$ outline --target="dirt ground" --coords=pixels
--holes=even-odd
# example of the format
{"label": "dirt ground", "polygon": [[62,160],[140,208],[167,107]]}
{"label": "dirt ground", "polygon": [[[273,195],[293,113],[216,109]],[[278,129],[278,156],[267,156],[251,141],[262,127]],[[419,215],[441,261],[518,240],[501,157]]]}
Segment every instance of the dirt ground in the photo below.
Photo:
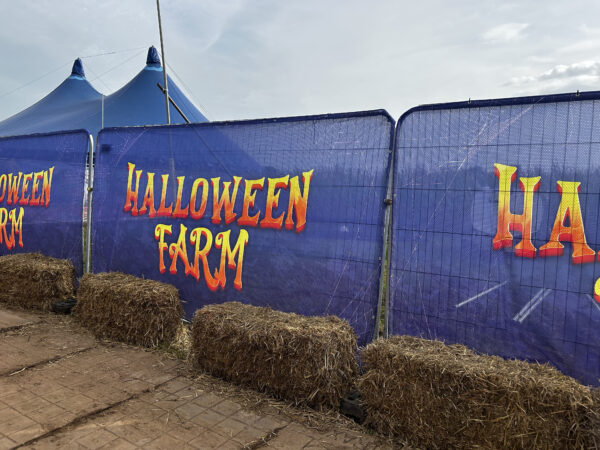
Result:
{"label": "dirt ground", "polygon": [[154,448],[175,449],[183,448],[256,449],[262,448],[283,449],[368,449],[391,448],[394,444],[334,412],[320,412],[291,406],[267,396],[193,371],[178,351],[151,351],[116,343],[97,340],[68,316],[10,310],[0,306],[0,449],[24,448],[41,449],[53,448],[112,449]]}

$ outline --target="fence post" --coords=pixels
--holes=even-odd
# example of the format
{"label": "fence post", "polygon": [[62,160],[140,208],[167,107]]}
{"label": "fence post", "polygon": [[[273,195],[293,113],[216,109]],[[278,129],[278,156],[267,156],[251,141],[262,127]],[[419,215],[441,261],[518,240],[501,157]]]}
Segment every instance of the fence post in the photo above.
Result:
{"label": "fence post", "polygon": [[91,134],[89,136],[88,165],[87,210],[87,222],[85,242],[86,246],[86,254],[84,255],[85,263],[84,273],[89,273],[91,270],[91,230],[92,208],[92,204],[94,172],[94,139]]}
{"label": "fence post", "polygon": [[381,269],[380,276],[375,329],[374,330],[373,341],[379,337],[381,316],[383,312],[384,326],[383,337],[388,337],[388,320],[389,298],[389,286],[390,276],[389,275],[391,251],[391,233],[393,202],[393,183],[394,173],[395,151],[396,131],[395,126],[391,143],[389,162],[390,160],[387,181],[387,189],[385,201],[384,226],[383,233],[383,242],[381,260]]}

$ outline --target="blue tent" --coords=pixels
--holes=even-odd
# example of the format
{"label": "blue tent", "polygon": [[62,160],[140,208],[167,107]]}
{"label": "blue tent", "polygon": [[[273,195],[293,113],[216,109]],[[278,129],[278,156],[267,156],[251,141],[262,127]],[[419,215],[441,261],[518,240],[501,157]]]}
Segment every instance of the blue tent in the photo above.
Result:
{"label": "blue tent", "polygon": [[[130,82],[114,93],[104,98],[104,127],[110,127],[166,124],[166,118],[164,94],[158,85],[164,87],[163,72],[158,53],[154,47],[149,48],[146,65]],[[168,75],[168,85],[169,95],[191,123],[207,122],[207,120],[182,92]],[[170,110],[171,124],[182,124],[187,122],[171,103]]]}
{"label": "blue tent", "polygon": [[[104,127],[125,126],[154,125],[166,123],[165,102],[163,93],[157,83],[163,85],[163,73],[158,53],[154,47],[150,47],[145,68],[128,83],[116,92],[102,99],[102,95],[87,82],[80,58],[75,61],[71,75],[52,92],[30,107],[0,123],[0,136],[6,136],[77,129],[86,129],[95,137],[99,131],[104,120]],[[190,122],[206,122],[207,120],[169,77],[168,84],[170,96]],[[171,104],[171,124],[187,123]]]}
{"label": "blue tent", "polygon": [[49,94],[30,107],[0,122],[0,136],[5,136],[78,129],[98,130],[100,126],[100,118],[96,119],[96,123],[91,120],[100,112],[101,94],[93,88],[91,84],[86,80],[81,60],[77,59],[74,64],[71,75]]}

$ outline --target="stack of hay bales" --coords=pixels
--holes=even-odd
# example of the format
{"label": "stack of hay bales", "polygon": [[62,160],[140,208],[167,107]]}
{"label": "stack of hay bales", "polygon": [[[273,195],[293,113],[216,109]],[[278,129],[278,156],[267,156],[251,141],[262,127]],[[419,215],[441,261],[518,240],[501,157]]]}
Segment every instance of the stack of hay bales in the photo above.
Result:
{"label": "stack of hay bales", "polygon": [[367,411],[367,423],[380,432],[406,439],[413,444],[429,448],[597,448],[600,444],[600,425],[593,397],[596,393],[549,366],[476,354],[462,345],[448,346],[440,342],[404,336],[396,336],[386,340],[379,340],[366,347],[361,354],[367,370],[358,382]]}
{"label": "stack of hay bales", "polygon": [[98,337],[112,339],[127,343],[151,347],[172,341],[181,323],[183,310],[177,289],[172,285],[151,280],[142,279],[121,273],[113,272],[109,273],[87,274],[81,279],[77,304],[73,311],[81,323]]}
{"label": "stack of hay bales", "polygon": [[0,256],[0,302],[11,305],[30,309],[49,310],[52,303],[74,296],[75,290],[75,270],[71,261],[48,257],[38,253],[25,253]]}
{"label": "stack of hay bales", "polygon": [[340,399],[352,389],[357,372],[356,353],[356,339],[353,330],[347,322],[335,317],[308,317],[276,311],[269,308],[249,306],[235,301],[218,305],[208,305],[195,313],[192,330],[192,350],[195,360],[200,367],[213,375],[267,392],[296,403],[318,407],[322,406],[339,407]]}

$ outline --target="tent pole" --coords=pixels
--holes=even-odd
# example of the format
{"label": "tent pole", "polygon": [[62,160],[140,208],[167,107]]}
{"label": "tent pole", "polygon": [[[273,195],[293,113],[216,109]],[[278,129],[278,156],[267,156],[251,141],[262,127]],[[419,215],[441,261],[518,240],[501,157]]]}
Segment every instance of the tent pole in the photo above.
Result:
{"label": "tent pole", "polygon": [[159,0],[156,0],[158,17],[159,29],[161,48],[162,57],[162,61],[164,80],[164,87],[165,97],[166,113],[167,124],[170,124],[169,98],[168,92],[168,88],[166,68],[166,61],[164,49],[163,39],[161,18]]}
{"label": "tent pole", "polygon": [[[170,102],[181,116],[185,121],[187,124],[191,123],[190,121],[173,99],[169,96],[169,100]],[[161,92],[165,93],[165,91],[160,84],[161,83],[157,83],[157,85],[161,91]]]}

